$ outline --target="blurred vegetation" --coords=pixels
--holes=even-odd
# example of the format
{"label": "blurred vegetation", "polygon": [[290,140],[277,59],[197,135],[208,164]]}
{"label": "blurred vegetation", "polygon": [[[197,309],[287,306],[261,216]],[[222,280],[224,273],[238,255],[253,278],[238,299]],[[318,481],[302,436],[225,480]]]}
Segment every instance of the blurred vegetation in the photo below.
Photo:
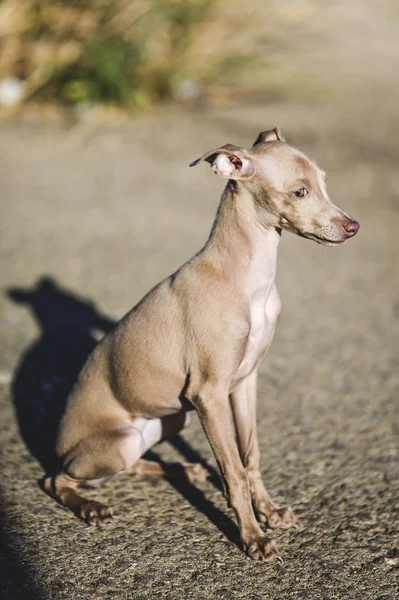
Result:
{"label": "blurred vegetation", "polygon": [[239,81],[254,79],[256,70],[265,66],[268,44],[282,37],[289,27],[295,27],[306,19],[314,4],[312,0],[291,1],[289,9],[276,10],[274,0],[250,0],[245,3],[235,0],[133,0],[1,0],[0,5],[0,81],[12,77],[23,83],[22,101],[33,99],[56,101],[64,104],[97,103],[114,104],[127,108],[145,109],[155,103],[167,99],[193,101],[208,91],[223,94],[223,90],[237,86]]}

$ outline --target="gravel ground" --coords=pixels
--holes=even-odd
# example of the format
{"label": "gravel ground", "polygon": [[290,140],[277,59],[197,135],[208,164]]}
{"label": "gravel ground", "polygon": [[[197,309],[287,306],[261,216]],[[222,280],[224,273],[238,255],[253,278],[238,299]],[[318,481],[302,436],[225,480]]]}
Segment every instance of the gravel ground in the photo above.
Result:
{"label": "gravel ground", "polygon": [[[398,449],[399,251],[398,90],[391,86],[386,94],[368,82],[320,102],[282,102],[277,105],[236,107],[194,112],[170,110],[120,126],[100,127],[88,136],[53,125],[3,124],[0,169],[2,215],[0,273],[4,291],[1,297],[0,396],[2,466],[1,501],[3,544],[1,593],[5,599],[65,600],[125,599],[352,599],[394,600],[399,595],[398,496]],[[282,238],[277,278],[284,309],[271,351],[261,367],[259,391],[259,429],[266,485],[278,501],[292,504],[302,521],[299,529],[277,535],[284,564],[258,564],[246,559],[238,548],[238,529],[221,493],[217,476],[197,486],[125,475],[88,494],[115,506],[115,523],[102,530],[87,527],[42,492],[37,483],[43,472],[41,464],[61,404],[79,367],[98,336],[129,309],[157,281],[171,272],[202,245],[209,231],[223,183],[204,166],[188,170],[188,163],[207,150],[225,143],[251,144],[258,131],[278,123],[289,140],[313,156],[328,173],[331,197],[362,223],[358,236],[338,248],[325,248],[286,233]],[[213,457],[197,420],[175,442],[160,444],[154,452],[164,460],[203,460],[214,466]]]}

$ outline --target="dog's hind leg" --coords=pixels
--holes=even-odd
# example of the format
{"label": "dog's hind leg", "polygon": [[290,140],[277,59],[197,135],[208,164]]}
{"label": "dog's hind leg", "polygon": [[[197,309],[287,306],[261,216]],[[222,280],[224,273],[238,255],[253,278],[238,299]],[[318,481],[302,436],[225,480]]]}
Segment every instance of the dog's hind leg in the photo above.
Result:
{"label": "dog's hind leg", "polygon": [[66,454],[63,460],[64,468],[57,476],[45,478],[43,484],[44,489],[61,504],[67,507],[84,520],[91,525],[102,525],[112,521],[112,508],[95,501],[88,500],[77,493],[77,488],[95,486],[105,480],[129,469],[139,460],[145,450],[145,445],[141,432],[132,425],[125,425],[118,430],[99,432],[81,441]]}
{"label": "dog's hind leg", "polygon": [[96,501],[89,500],[79,495],[76,491],[76,488],[85,483],[72,478],[63,472],[53,477],[46,477],[43,482],[43,486],[46,492],[54,498],[61,504],[67,507],[84,520],[90,525],[95,525],[99,526],[104,525],[112,521],[113,515],[113,511],[112,507],[104,505]]}
{"label": "dog's hind leg", "polygon": [[[169,479],[187,479],[190,481],[204,481],[209,475],[209,471],[199,463],[173,463],[157,462],[140,459],[129,470],[130,473],[140,475],[163,476]],[[159,441],[170,439],[189,424],[191,419],[188,412],[181,411],[181,412],[158,419],[139,419],[135,421],[135,425],[142,433],[146,451]]]}
{"label": "dog's hind leg", "polygon": [[80,487],[95,487],[106,480],[124,472],[139,474],[160,475],[170,478],[185,477],[191,481],[207,479],[208,472],[202,465],[191,463],[179,464],[157,463],[141,459],[144,453],[159,441],[170,438],[188,424],[189,416],[184,412],[162,418],[147,419],[141,418],[134,419],[131,423],[122,425],[119,429],[98,432],[77,443],[63,458],[63,471],[53,477],[46,477],[42,485],[46,491],[61,504],[67,507],[90,525],[102,525],[112,521],[112,508],[95,501],[91,501],[79,495],[76,490]]}

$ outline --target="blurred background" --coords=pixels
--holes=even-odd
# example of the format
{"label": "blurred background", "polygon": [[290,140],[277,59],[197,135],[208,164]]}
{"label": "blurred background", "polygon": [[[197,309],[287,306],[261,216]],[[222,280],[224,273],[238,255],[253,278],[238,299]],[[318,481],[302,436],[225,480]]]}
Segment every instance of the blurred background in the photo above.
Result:
{"label": "blurred background", "polygon": [[0,4],[0,106],[5,107],[27,102],[40,103],[42,107],[89,107],[95,105],[111,106],[133,112],[148,110],[161,102],[172,101],[190,104],[222,103],[256,98],[264,100],[283,96],[320,93],[326,84],[339,75],[364,77],[384,59],[392,62],[397,54],[396,28],[397,8],[393,0],[350,2],[337,0],[252,0],[244,3],[219,0],[91,0],[84,1],[3,0]]}
{"label": "blurred background", "polygon": [[[399,562],[397,514],[398,463],[399,249],[399,81],[399,10],[396,0],[207,0],[86,0],[82,1],[2,0],[0,4],[0,233],[2,293],[0,299],[0,438],[2,462],[1,504],[3,544],[0,591],[5,599],[128,599],[233,598],[394,600]],[[189,170],[188,163],[207,151],[229,142],[249,148],[260,131],[279,125],[288,141],[312,156],[327,173],[331,199],[361,222],[358,235],[338,248],[326,248],[284,232],[279,251],[277,281],[284,308],[271,350],[260,368],[258,421],[265,482],[277,502],[293,504],[303,523],[298,531],[278,536],[284,565],[264,568],[245,561],[237,546],[237,530],[215,479],[195,486],[124,476],[89,495],[114,505],[117,519],[105,532],[89,529],[40,491],[37,482],[46,466],[67,395],[81,366],[98,339],[155,284],[195,253],[207,239],[224,184],[205,164]],[[195,421],[181,438],[155,448],[161,459],[215,462],[199,424]]]}

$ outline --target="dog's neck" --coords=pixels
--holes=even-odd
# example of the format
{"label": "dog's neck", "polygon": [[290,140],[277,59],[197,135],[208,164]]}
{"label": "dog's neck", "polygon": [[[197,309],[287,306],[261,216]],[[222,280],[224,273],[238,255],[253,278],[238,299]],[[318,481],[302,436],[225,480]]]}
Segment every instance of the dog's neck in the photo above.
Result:
{"label": "dog's neck", "polygon": [[261,223],[259,212],[256,207],[256,201],[250,192],[242,185],[230,180],[223,193],[216,217],[207,243],[203,252],[226,277],[237,279],[246,290],[249,297],[260,294],[265,295],[270,290],[275,278],[278,245],[281,237],[281,231],[273,226],[268,227]]}

